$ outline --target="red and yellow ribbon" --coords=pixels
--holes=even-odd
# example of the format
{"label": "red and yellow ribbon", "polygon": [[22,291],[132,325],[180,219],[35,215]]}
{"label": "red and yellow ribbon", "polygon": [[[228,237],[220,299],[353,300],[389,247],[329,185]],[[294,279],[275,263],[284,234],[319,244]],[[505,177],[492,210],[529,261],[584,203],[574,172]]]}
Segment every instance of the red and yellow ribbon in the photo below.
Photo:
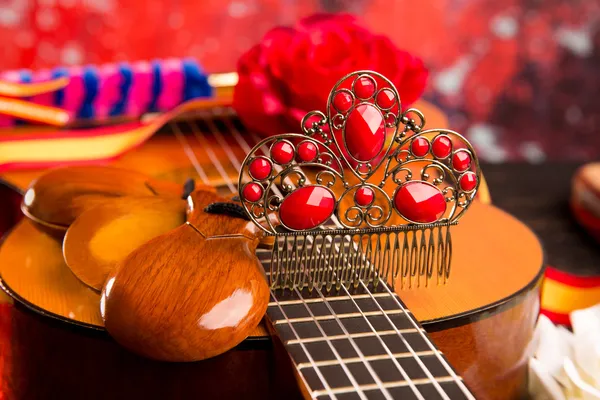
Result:
{"label": "red and yellow ribbon", "polygon": [[19,83],[0,81],[0,114],[7,115],[18,118],[54,126],[65,126],[71,119],[68,112],[59,108],[41,105],[22,99],[25,98],[46,93],[50,93],[63,88],[68,84],[69,80],[66,76],[49,81],[33,83]]}
{"label": "red and yellow ribbon", "polygon": [[20,98],[24,98],[46,93],[50,93],[63,88],[69,83],[69,77],[62,77],[44,82],[28,83],[19,83],[3,81],[0,81],[0,96]]}
{"label": "red and yellow ribbon", "polygon": [[573,311],[590,307],[600,303],[600,276],[579,276],[564,272],[549,266],[546,271],[544,282],[542,289],[541,306],[541,312],[548,317],[555,323],[570,326],[569,314]]}
{"label": "red and yellow ribbon", "polygon": [[11,169],[24,168],[43,168],[66,162],[71,163],[83,163],[110,160],[141,144],[168,122],[186,113],[207,108],[212,100],[199,99],[186,102],[146,123],[138,122],[87,129],[54,130],[50,131],[37,128],[33,133],[29,127],[28,131],[20,131],[13,129],[4,134],[0,133],[0,172]]}

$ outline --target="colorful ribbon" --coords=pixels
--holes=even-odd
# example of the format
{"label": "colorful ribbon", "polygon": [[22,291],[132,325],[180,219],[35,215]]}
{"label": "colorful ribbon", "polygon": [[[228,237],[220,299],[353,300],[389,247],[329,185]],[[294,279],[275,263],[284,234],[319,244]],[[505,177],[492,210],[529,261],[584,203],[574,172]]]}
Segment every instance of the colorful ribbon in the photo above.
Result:
{"label": "colorful ribbon", "polygon": [[70,116],[68,112],[62,109],[42,104],[37,104],[25,98],[44,95],[54,92],[63,88],[68,84],[69,79],[63,77],[43,82],[31,83],[20,83],[0,81],[0,114],[25,120],[42,123],[55,126],[65,126],[70,120]]}
{"label": "colorful ribbon", "polygon": [[555,323],[570,326],[570,319],[569,314],[573,311],[590,307],[600,303],[600,276],[579,276],[564,272],[549,266],[546,270],[544,282],[542,289],[541,306],[541,313],[545,315]]}
{"label": "colorful ribbon", "polygon": [[58,78],[43,82],[31,83],[20,83],[4,81],[0,81],[0,96],[14,97],[19,98],[24,98],[46,93],[50,93],[63,88],[69,83],[69,79],[65,77]]}
{"label": "colorful ribbon", "polygon": [[29,133],[12,129],[4,134],[0,133],[0,172],[11,169],[26,168],[44,168],[64,163],[79,164],[110,160],[142,143],[168,122],[186,113],[219,104],[219,100],[197,99],[186,102],[146,123],[137,122],[89,129],[44,131],[38,128],[35,132]]}

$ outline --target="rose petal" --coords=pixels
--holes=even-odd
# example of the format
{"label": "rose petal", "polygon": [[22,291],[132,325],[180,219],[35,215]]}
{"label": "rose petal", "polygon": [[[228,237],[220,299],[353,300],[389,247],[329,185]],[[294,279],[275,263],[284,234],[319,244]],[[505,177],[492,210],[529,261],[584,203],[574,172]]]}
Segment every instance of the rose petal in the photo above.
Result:
{"label": "rose petal", "polygon": [[263,134],[269,134],[300,130],[300,122],[308,110],[325,110],[328,95],[334,84],[346,74],[359,70],[373,69],[389,78],[397,87],[404,105],[414,102],[422,93],[427,81],[428,73],[421,60],[399,49],[386,37],[373,34],[358,24],[356,18],[350,14],[316,14],[301,20],[294,28],[278,27],[268,32],[261,43],[242,56],[238,64],[239,82],[234,93],[234,106],[243,122],[249,127]]}
{"label": "rose petal", "polygon": [[277,27],[266,33],[261,43],[261,64],[264,68],[268,68],[273,76],[283,80],[293,66],[293,62],[289,56],[289,47],[296,33],[295,29],[287,27]]}
{"label": "rose petal", "polygon": [[425,89],[428,79],[429,73],[423,62],[420,58],[415,57],[406,52],[404,52],[405,68],[400,83],[395,82],[404,107],[413,103],[421,96]]}
{"label": "rose petal", "polygon": [[373,70],[382,74],[391,81],[395,83],[401,82],[401,78],[405,70],[406,66],[405,60],[403,58],[404,54],[399,52],[398,48],[393,44],[389,38],[382,36],[375,36],[370,43],[370,53],[369,57],[372,63],[372,68]]}
{"label": "rose petal", "polygon": [[251,56],[240,60],[238,67],[239,75],[239,79],[234,91],[233,100],[233,106],[240,118],[247,127],[264,135],[270,135],[280,133],[285,131],[284,114],[287,108],[280,102],[280,97],[271,85],[271,81],[263,74],[259,70],[255,70],[249,73],[249,69],[255,64],[256,59]]}

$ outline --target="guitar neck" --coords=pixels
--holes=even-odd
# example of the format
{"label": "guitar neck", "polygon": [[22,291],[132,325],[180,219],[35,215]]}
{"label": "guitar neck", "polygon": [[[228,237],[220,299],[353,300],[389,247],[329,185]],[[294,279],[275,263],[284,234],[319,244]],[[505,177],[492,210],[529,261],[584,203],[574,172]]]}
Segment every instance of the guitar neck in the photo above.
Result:
{"label": "guitar neck", "polygon": [[[326,293],[324,289],[272,289],[267,313],[272,327],[283,343],[307,392],[312,398],[321,399],[470,399],[474,398],[442,354],[436,347],[418,322],[397,295],[381,282],[376,287],[364,285]],[[268,252],[260,252],[259,257],[266,264],[270,256]]]}

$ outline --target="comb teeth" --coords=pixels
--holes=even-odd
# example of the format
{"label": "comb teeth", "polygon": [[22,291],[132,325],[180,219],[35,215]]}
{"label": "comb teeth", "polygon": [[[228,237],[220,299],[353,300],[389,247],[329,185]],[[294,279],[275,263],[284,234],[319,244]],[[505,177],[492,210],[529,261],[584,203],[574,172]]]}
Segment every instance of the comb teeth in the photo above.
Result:
{"label": "comb teeth", "polygon": [[381,230],[369,232],[360,231],[354,232],[324,231],[300,234],[288,234],[276,236],[269,266],[269,276],[270,284],[273,289],[297,289],[307,288],[310,292],[316,287],[327,292],[340,290],[343,284],[346,288],[357,288],[362,283],[377,288],[382,281],[393,289],[403,289],[427,287],[435,277],[435,284],[445,284],[450,274],[452,246],[450,225],[438,225],[425,228],[391,231]]}

